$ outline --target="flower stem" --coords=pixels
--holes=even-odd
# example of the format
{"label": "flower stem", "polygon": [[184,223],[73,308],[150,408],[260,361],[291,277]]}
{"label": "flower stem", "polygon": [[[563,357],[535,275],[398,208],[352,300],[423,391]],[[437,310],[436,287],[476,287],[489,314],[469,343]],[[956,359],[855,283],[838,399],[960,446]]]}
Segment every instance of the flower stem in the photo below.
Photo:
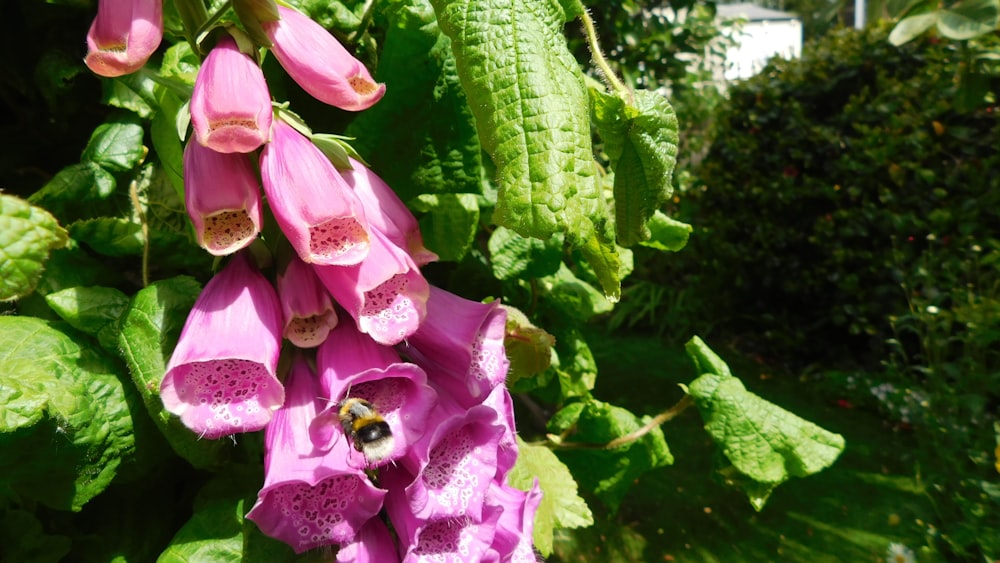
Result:
{"label": "flower stem", "polygon": [[[676,417],[689,407],[694,404],[693,399],[690,395],[686,395],[672,407],[653,418],[643,426],[636,430],[612,440],[604,444],[595,444],[576,442],[568,442],[561,440],[555,441],[551,439],[545,444],[552,449],[596,449],[609,450],[627,445],[640,439],[655,428]],[[572,430],[572,428],[559,438],[563,438]]]}
{"label": "flower stem", "polygon": [[578,7],[580,12],[580,18],[587,36],[588,46],[590,49],[593,61],[603,75],[610,86],[622,96],[631,99],[632,95],[629,89],[618,77],[616,73],[612,70],[603,53],[601,50],[594,24],[587,10],[583,5],[581,0],[577,0]]}

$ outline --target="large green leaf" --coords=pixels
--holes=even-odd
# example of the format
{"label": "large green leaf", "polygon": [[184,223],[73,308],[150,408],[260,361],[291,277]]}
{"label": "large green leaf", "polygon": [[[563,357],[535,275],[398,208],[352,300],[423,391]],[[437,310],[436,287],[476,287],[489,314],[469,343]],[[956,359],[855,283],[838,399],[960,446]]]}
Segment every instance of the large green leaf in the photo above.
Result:
{"label": "large green leaf", "polygon": [[200,292],[200,286],[192,278],[178,277],[156,282],[136,294],[122,319],[119,340],[122,357],[129,367],[134,384],[139,390],[148,411],[174,450],[196,467],[218,467],[228,460],[234,448],[224,441],[202,440],[164,410],[159,394],[160,383],[165,373],[166,364],[189,312]]}
{"label": "large green leaf", "polygon": [[59,226],[54,217],[42,209],[34,206],[14,196],[0,194],[0,301],[15,299],[28,295],[34,290],[41,277],[45,263],[49,257],[50,251],[65,246],[68,241],[67,233]]}
{"label": "large green leaf", "polygon": [[535,516],[533,539],[535,548],[547,557],[552,552],[553,532],[556,528],[573,528],[586,527],[593,524],[593,516],[585,501],[578,496],[576,482],[566,466],[546,447],[529,444],[518,438],[518,455],[516,464],[507,477],[511,486],[527,491],[531,489],[537,479],[543,495]]}
{"label": "large green leaf", "polygon": [[595,223],[603,223],[608,213],[598,187],[590,137],[589,104],[581,70],[567,48],[562,31],[568,17],[559,3],[518,0],[432,0],[441,30],[451,39],[461,83],[469,99],[482,146],[496,163],[499,192],[493,221],[522,235],[544,239],[564,231],[576,247],[590,239]]}
{"label": "large green leaf", "polygon": [[96,337],[103,348],[111,353],[117,353],[119,320],[131,301],[128,296],[117,289],[104,287],[74,287],[45,295],[46,302],[59,316],[77,330]]}
{"label": "large green leaf", "polygon": [[134,453],[135,444],[127,394],[132,391],[121,383],[117,372],[120,368],[100,351],[59,323],[49,323],[33,317],[0,316],[0,479],[1,487],[22,497],[62,510],[77,510],[107,487],[115,476],[123,460]]}
{"label": "large green leaf", "polygon": [[942,35],[951,39],[960,40],[970,39],[995,32],[1000,21],[1000,0],[964,0],[957,4],[939,11],[938,28]]}
{"label": "large green leaf", "polygon": [[114,193],[116,184],[114,176],[95,162],[89,161],[67,167],[61,170],[44,186],[29,197],[31,203],[46,208],[65,225],[82,218],[94,217],[106,211],[110,213],[110,206],[98,205]]}
{"label": "large green leaf", "polygon": [[144,134],[142,124],[133,116],[124,116],[114,121],[102,124],[95,129],[83,153],[82,160],[95,162],[107,170],[114,172],[123,172],[134,168],[145,156],[146,150],[142,143]]}
{"label": "large green leaf", "polygon": [[892,45],[899,46],[908,42],[921,35],[936,23],[940,14],[935,10],[928,12],[916,13],[905,18],[898,23],[893,29],[888,39]]}
{"label": "large green leaf", "polygon": [[831,465],[839,456],[845,445],[843,437],[830,432],[775,405],[746,390],[741,381],[729,374],[728,367],[696,336],[685,346],[703,374],[689,385],[689,393],[694,399],[704,421],[706,430],[732,466],[722,470],[722,474],[744,490],[755,509],[762,509],[773,489],[791,477],[804,477],[818,472]]}
{"label": "large green leaf", "polygon": [[672,192],[671,179],[677,156],[678,140],[678,124],[675,112],[664,96],[645,90],[635,91],[627,101],[591,87],[591,95],[594,119],[615,173],[614,182],[616,230],[619,245],[628,246],[650,239],[650,232],[647,224]]}

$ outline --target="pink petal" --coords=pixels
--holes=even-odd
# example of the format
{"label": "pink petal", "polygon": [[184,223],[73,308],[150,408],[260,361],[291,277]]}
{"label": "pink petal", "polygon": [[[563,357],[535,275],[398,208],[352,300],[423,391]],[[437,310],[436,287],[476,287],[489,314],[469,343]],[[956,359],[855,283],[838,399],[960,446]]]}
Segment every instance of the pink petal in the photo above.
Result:
{"label": "pink petal", "polygon": [[88,53],[85,59],[86,65],[96,74],[107,77],[116,77],[131,73],[142,67],[158,47],[162,39],[163,29],[162,0],[99,0],[98,13],[87,35]]}
{"label": "pink petal", "polygon": [[215,256],[227,255],[246,247],[255,240],[263,223],[259,184],[256,171],[246,155],[237,153],[229,154],[216,152],[191,139],[184,150],[184,167],[185,201],[188,214],[194,226],[199,245]]}
{"label": "pink petal", "polygon": [[301,261],[297,256],[293,256],[277,280],[279,298],[281,302],[285,320],[283,336],[300,348],[315,348],[325,341],[329,333],[338,324],[338,318],[328,291],[321,284],[311,266]]}

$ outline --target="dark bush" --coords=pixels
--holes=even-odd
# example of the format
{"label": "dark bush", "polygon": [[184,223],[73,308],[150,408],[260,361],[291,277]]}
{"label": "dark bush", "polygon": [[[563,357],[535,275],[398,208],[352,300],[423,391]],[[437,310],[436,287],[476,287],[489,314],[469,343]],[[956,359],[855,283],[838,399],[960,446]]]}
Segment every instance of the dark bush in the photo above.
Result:
{"label": "dark bush", "polygon": [[660,267],[649,263],[641,270],[653,281],[677,288],[677,279],[687,276],[686,292],[692,293],[725,333],[762,336],[763,350],[798,363],[845,358],[860,364],[882,357],[890,316],[907,313],[908,297],[903,281],[915,279],[917,268],[926,268],[929,244],[935,247],[934,267],[941,272],[932,284],[960,283],[948,263],[966,260],[969,249],[1000,234],[1000,130],[996,105],[962,113],[953,108],[954,78],[969,50],[958,43],[921,40],[897,48],[886,42],[887,28],[874,28],[861,32],[841,29],[806,47],[802,60],[771,62],[762,74],[733,86],[720,114],[714,144],[696,174],[696,181],[681,197],[680,218],[696,226],[689,248]]}

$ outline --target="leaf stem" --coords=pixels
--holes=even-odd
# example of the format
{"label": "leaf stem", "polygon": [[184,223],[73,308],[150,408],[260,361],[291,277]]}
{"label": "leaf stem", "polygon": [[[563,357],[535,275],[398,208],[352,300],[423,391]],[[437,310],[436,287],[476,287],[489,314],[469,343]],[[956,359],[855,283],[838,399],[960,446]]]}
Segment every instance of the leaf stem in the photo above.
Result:
{"label": "leaf stem", "polygon": [[631,443],[640,439],[655,428],[672,419],[694,404],[692,395],[685,395],[681,400],[671,407],[653,418],[643,426],[625,435],[614,439],[604,444],[593,444],[577,442],[556,442],[549,440],[546,445],[553,449],[592,449],[611,450]]}
{"label": "leaf stem", "polygon": [[138,194],[137,181],[133,179],[129,188],[129,195],[140,223],[143,240],[142,271],[142,275],[143,287],[149,287],[149,251],[150,247],[149,234],[149,227]]}
{"label": "leaf stem", "polygon": [[619,79],[616,73],[612,70],[603,53],[600,47],[595,26],[586,8],[582,3],[582,0],[577,1],[580,13],[580,18],[587,36],[588,45],[590,49],[593,61],[611,87],[621,95],[631,100],[632,94],[628,87]]}

